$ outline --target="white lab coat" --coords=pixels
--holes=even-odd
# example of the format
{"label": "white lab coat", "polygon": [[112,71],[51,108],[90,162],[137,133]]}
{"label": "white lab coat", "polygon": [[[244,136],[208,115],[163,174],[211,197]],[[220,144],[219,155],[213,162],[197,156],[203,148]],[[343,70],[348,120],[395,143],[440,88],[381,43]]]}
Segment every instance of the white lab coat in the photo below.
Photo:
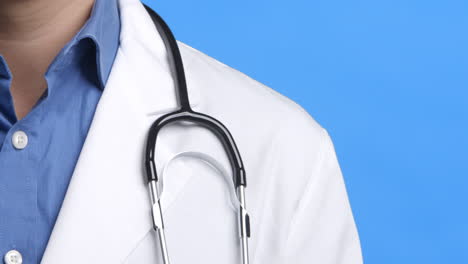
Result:
{"label": "white lab coat", "polygon": [[[251,264],[362,264],[359,240],[342,177],[330,137],[301,107],[262,84],[182,43],[179,42],[186,70],[190,100],[194,110],[214,116],[229,128],[235,139],[242,155],[247,175],[247,205],[252,223],[252,236],[249,241]],[[112,71],[99,103],[42,262],[46,264],[120,263],[135,264],[159,263],[159,247],[152,228],[150,212],[150,202],[143,163],[144,151],[147,133],[152,122],[162,115],[177,108],[174,85],[168,64],[165,47],[151,20],[139,0],[119,0],[121,23],[120,45]],[[173,264],[194,263],[240,264],[236,213],[230,204],[229,187],[220,175],[230,172],[228,161],[219,142],[208,130],[188,124],[179,124],[163,130],[157,145],[157,162],[164,171],[164,190],[162,199],[169,252]],[[212,160],[210,164],[194,157],[183,157],[173,160],[168,166],[168,161],[181,152],[203,153]]]}

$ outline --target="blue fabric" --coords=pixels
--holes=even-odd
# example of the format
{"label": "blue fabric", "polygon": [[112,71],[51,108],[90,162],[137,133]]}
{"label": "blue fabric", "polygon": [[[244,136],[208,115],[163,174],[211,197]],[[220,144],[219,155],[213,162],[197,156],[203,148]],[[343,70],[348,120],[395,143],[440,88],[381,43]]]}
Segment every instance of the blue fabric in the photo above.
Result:
{"label": "blue fabric", "polygon": [[[17,249],[23,255],[23,263],[40,263],[63,200],[80,152],[94,115],[95,110],[109,75],[119,45],[120,21],[116,0],[96,0],[90,17],[86,23],[74,37],[61,51],[50,65],[45,75],[48,86],[47,90],[34,107],[22,120],[17,120],[10,91],[12,75],[4,58],[0,56],[0,260],[10,249]],[[27,147],[21,150],[15,149],[12,143],[12,134],[18,130],[26,132],[29,141]]]}

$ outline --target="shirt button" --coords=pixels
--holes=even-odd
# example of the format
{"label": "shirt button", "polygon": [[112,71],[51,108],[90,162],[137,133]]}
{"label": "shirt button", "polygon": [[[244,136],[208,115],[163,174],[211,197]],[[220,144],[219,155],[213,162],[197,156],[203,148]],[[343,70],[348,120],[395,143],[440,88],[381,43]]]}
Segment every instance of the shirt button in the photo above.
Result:
{"label": "shirt button", "polygon": [[22,264],[22,255],[16,250],[11,250],[7,252],[4,258],[4,260],[5,264]]}
{"label": "shirt button", "polygon": [[12,140],[13,146],[17,149],[23,149],[27,146],[28,142],[28,138],[26,133],[23,131],[19,130],[13,133]]}

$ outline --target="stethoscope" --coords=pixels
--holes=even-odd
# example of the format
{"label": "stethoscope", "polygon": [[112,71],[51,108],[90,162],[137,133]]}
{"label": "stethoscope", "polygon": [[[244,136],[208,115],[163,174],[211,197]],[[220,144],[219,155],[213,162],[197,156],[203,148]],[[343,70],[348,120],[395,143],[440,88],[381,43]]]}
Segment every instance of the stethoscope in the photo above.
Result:
{"label": "stethoscope", "polygon": [[152,214],[153,226],[158,236],[160,244],[160,248],[164,264],[170,264],[169,259],[168,250],[165,237],[164,224],[160,200],[161,193],[155,160],[155,151],[157,138],[159,133],[165,126],[181,121],[188,121],[205,127],[215,134],[222,143],[225,150],[229,158],[230,164],[233,171],[233,182],[239,202],[239,227],[241,248],[242,264],[249,264],[248,247],[248,239],[250,236],[250,224],[249,215],[247,214],[245,193],[246,183],[246,176],[241,157],[238,149],[230,132],[221,122],[210,116],[193,111],[190,106],[185,75],[184,68],[180,52],[174,36],[169,28],[162,18],[150,8],[144,5],[149,14],[154,24],[161,35],[168,52],[175,77],[175,82],[180,109],[162,116],[157,119],[152,125],[149,131],[146,148],[145,166],[148,180],[152,205]]}

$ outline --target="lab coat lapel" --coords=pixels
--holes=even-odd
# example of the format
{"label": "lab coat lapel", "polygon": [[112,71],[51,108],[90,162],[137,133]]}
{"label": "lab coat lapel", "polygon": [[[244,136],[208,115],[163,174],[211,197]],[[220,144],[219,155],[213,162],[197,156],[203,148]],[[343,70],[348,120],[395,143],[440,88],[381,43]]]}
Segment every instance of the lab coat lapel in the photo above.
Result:
{"label": "lab coat lapel", "polygon": [[[177,108],[175,88],[169,69],[164,44],[139,0],[119,0],[119,4],[122,24],[119,50],[110,76],[99,103],[87,137],[70,183],[67,193],[43,258],[42,263],[121,263],[124,259],[151,228],[150,204],[144,170],[143,161],[147,132],[153,121],[161,115]],[[184,177],[178,177],[178,182],[165,190],[167,199],[162,204],[166,208],[192,172],[189,168],[184,168]],[[162,164],[175,154],[163,139],[158,141],[157,164]],[[188,89],[193,108],[197,108],[199,100],[197,89],[193,86]]]}

